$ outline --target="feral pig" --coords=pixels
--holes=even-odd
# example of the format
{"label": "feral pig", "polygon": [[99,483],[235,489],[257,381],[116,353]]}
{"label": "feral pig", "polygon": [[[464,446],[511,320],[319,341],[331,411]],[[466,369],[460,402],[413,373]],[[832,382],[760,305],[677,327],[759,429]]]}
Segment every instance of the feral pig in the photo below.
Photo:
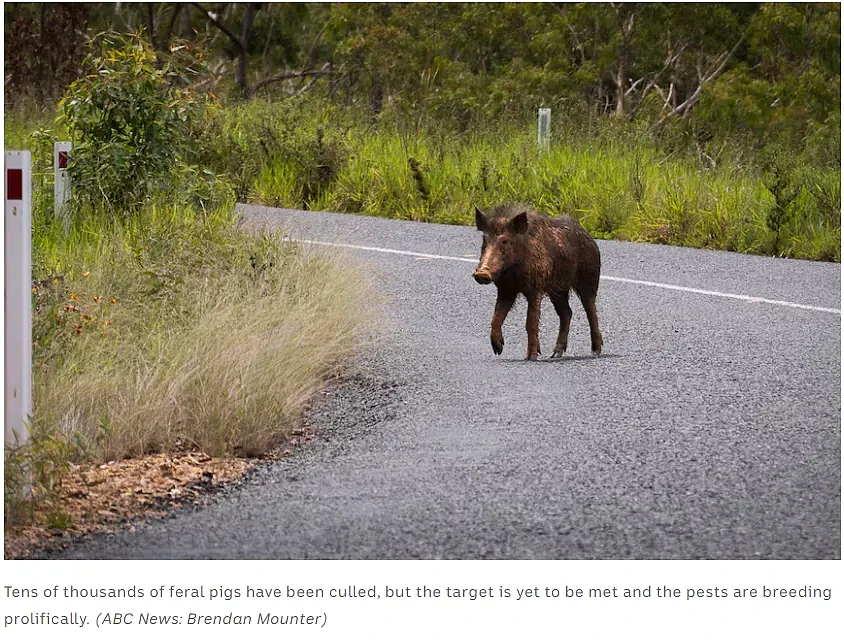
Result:
{"label": "feral pig", "polygon": [[480,262],[472,275],[479,284],[496,283],[498,294],[492,321],[490,338],[494,354],[502,354],[504,343],[502,325],[517,296],[523,294],[528,302],[526,329],[528,336],[527,359],[535,360],[540,353],[538,333],[542,296],[548,294],[560,319],[560,328],[552,358],[561,357],[566,350],[572,310],[569,305],[569,291],[573,288],[581,300],[589,322],[592,353],[600,355],[603,342],[597,318],[596,299],[600,275],[600,254],[596,243],[576,221],[566,216],[554,219],[521,205],[499,205],[487,216],[475,206],[476,227],[484,234]]}

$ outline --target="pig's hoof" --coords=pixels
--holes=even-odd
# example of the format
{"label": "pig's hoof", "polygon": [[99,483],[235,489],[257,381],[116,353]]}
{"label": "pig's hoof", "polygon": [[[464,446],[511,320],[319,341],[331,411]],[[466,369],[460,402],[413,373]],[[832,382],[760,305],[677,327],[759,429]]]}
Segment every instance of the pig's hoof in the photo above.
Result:
{"label": "pig's hoof", "polygon": [[592,352],[593,356],[598,356],[602,353],[602,348],[599,344],[597,347],[592,347]]}
{"label": "pig's hoof", "polygon": [[555,350],[552,354],[551,358],[553,359],[562,358],[566,350],[556,349]]}
{"label": "pig's hoof", "polygon": [[491,339],[492,348],[495,354],[498,355],[502,354],[504,347],[503,339],[501,342],[497,342],[495,339]]}
{"label": "pig's hoof", "polygon": [[532,361],[536,361],[538,358],[538,354],[529,354],[526,358],[525,360]]}

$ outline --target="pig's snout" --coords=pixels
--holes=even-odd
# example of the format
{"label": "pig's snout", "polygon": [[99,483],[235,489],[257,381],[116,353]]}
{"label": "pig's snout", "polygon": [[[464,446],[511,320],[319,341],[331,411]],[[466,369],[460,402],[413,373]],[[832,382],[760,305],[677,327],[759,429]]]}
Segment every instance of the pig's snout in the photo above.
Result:
{"label": "pig's snout", "polygon": [[478,269],[473,274],[474,279],[480,284],[484,285],[492,282],[492,278],[488,271],[484,270]]}

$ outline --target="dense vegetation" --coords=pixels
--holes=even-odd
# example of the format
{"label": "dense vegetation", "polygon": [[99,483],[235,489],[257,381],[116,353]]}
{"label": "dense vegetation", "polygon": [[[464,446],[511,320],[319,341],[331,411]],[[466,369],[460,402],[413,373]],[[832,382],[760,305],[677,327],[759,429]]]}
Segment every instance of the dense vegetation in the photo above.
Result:
{"label": "dense vegetation", "polygon": [[[15,54],[6,58],[9,83],[34,99],[48,96],[82,56],[84,29],[137,29],[162,59],[174,45],[206,54],[205,64],[182,81],[183,90],[221,103],[191,134],[206,143],[191,160],[194,167],[226,176],[239,198],[286,205],[470,224],[471,201],[483,205],[502,199],[528,200],[554,214],[569,212],[597,236],[840,261],[840,6],[835,4],[756,3],[734,4],[585,3],[503,4],[214,4],[166,4],[68,5],[45,11],[42,5],[7,5],[7,40]],[[102,168],[110,167],[110,154],[134,153],[146,163],[170,163],[172,158],[134,140],[113,140],[98,157]],[[533,142],[537,107],[552,108],[552,147],[541,155]],[[55,56],[53,39],[65,32],[71,55]],[[177,116],[164,125],[175,140],[185,135]],[[15,55],[30,62],[17,66]]]}
{"label": "dense vegetation", "polygon": [[396,112],[409,121],[423,120],[465,128],[490,125],[500,116],[520,119],[540,106],[551,107],[582,125],[605,115],[652,122],[686,120],[689,132],[701,138],[736,134],[764,142],[782,135],[796,143],[826,124],[836,136],[840,78],[840,6],[830,3],[664,4],[660,3],[426,4],[294,4],[218,3],[207,16],[201,4],[160,4],[5,5],[9,87],[42,98],[52,90],[57,98],[78,73],[86,28],[93,33],[111,26],[122,31],[145,29],[146,38],[160,51],[166,51],[175,36],[209,45],[214,71],[208,85],[234,93],[283,97],[308,88],[337,104],[367,103],[373,113]]}

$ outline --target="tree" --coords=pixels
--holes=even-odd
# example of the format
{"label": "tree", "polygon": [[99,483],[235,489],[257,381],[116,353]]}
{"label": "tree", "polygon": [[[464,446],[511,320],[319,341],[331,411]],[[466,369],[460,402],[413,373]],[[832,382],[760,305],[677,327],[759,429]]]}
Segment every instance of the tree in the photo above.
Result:
{"label": "tree", "polygon": [[233,51],[237,61],[235,80],[236,85],[243,98],[248,98],[250,92],[247,83],[247,72],[250,37],[256,14],[260,7],[260,3],[243,3],[243,15],[240,27],[240,36],[238,36],[223,22],[224,18],[217,13],[208,10],[198,2],[191,4],[215,27],[226,36],[233,47]]}

